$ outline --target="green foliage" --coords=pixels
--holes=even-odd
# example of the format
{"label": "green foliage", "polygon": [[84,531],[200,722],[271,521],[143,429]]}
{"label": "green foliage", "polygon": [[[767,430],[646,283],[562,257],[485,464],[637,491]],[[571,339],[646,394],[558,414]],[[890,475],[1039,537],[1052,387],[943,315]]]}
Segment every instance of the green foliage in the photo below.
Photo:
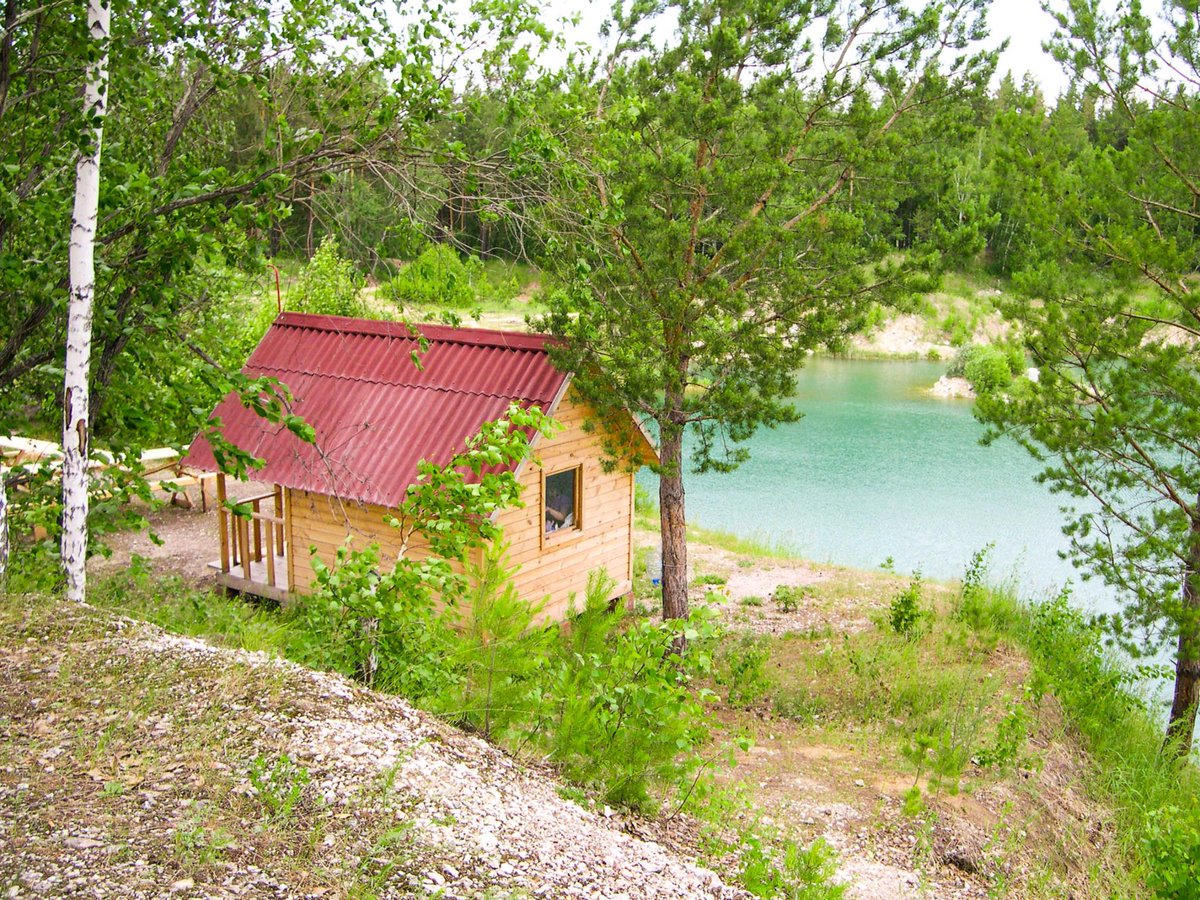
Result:
{"label": "green foliage", "polygon": [[430,707],[458,724],[493,740],[519,739],[531,725],[530,693],[534,690],[555,637],[554,625],[538,627],[545,603],[531,603],[517,595],[511,572],[504,565],[505,544],[499,543],[487,547],[482,564],[468,567],[470,587],[465,599],[466,608],[450,645],[448,663],[457,674],[456,690],[442,691],[432,697]]}
{"label": "green foliage", "polygon": [[[590,592],[586,609],[578,616],[549,667],[547,681],[538,693],[546,732],[541,739],[549,755],[569,779],[600,791],[607,802],[642,808],[653,806],[648,787],[657,781],[675,785],[697,775],[702,764],[695,751],[709,739],[709,725],[704,710],[711,693],[690,684],[693,676],[711,671],[711,660],[704,648],[717,632],[712,615],[702,608],[692,612],[688,619],[656,622],[641,619],[619,629],[619,614],[606,612],[606,592]],[[677,651],[681,637],[693,644],[686,657],[680,657]]]}
{"label": "green foliage", "polygon": [[316,252],[305,266],[285,297],[285,308],[299,312],[355,317],[370,317],[370,309],[360,296],[366,279],[357,271],[354,262],[342,256],[336,238],[327,235],[321,242]]}
{"label": "green foliage", "polygon": [[441,307],[452,309],[468,309],[492,297],[493,291],[481,260],[475,256],[462,257],[452,246],[445,244],[430,244],[415,260],[404,267],[387,285],[383,293],[398,304]]}
{"label": "green foliage", "polygon": [[1008,386],[1012,378],[1005,355],[998,352],[982,352],[974,356],[964,367],[964,376],[970,383],[976,394],[984,394],[999,391]]}
{"label": "green foliage", "polygon": [[263,755],[256,756],[249,770],[249,780],[257,798],[263,808],[265,817],[276,823],[285,824],[292,818],[297,806],[302,800],[310,780],[308,771],[294,762],[287,754],[283,754],[272,762]]}
{"label": "green foliage", "polygon": [[224,857],[225,852],[236,844],[232,834],[222,827],[209,828],[194,815],[190,820],[177,826],[172,833],[172,837],[175,853],[185,863],[191,865],[205,866],[220,862]]}
{"label": "green foliage", "polygon": [[1173,804],[1149,811],[1139,848],[1145,863],[1145,878],[1147,887],[1158,897],[1182,900],[1197,900],[1200,896],[1200,812],[1195,805],[1182,808]]}
{"label": "green foliage", "polygon": [[450,564],[444,559],[423,560],[418,563],[402,559],[391,572],[381,572],[377,545],[359,551],[340,547],[333,567],[314,556],[312,562],[316,576],[312,593],[299,608],[304,630],[312,638],[304,655],[305,662],[316,667],[331,669],[419,701],[452,688],[455,675],[446,668],[445,658],[453,638],[451,623],[440,604],[440,586],[459,584]]}
{"label": "green foliage", "polygon": [[1011,385],[1014,377],[1024,372],[1024,357],[1020,349],[1014,346],[972,345],[961,347],[946,373],[951,377],[962,377],[968,380],[977,394],[994,393],[1003,390]]}
{"label": "green foliage", "polygon": [[716,656],[715,682],[726,689],[726,700],[731,707],[743,709],[753,707],[765,699],[769,694],[772,684],[765,667],[770,657],[769,642],[763,638],[750,634],[740,634],[724,640]]}
{"label": "green foliage", "polygon": [[[45,461],[15,472],[6,470],[0,476],[6,479],[8,502],[7,512],[11,553],[7,587],[14,592],[51,591],[59,585],[61,577],[59,569],[62,507],[61,464],[56,461]],[[162,502],[162,495],[155,496],[140,475],[141,468],[136,455],[131,459],[122,456],[116,459],[117,465],[97,467],[89,474],[88,555],[108,555],[105,538],[110,534],[146,526],[145,512]]]}
{"label": "green foliage", "polygon": [[819,839],[805,849],[791,840],[784,845],[781,861],[765,849],[761,839],[750,835],[740,849],[739,881],[752,896],[764,898],[788,898],[792,900],[832,900],[843,897],[847,889],[846,885],[832,883],[832,879],[837,871],[834,851],[827,843]]}
{"label": "green foliage", "polygon": [[[208,3],[136,0],[114,11],[102,166],[91,381],[96,439],[114,444],[156,445],[165,431],[178,441],[189,439],[210,407],[195,402],[191,374],[204,355],[223,362],[226,336],[216,324],[230,295],[220,273],[231,268],[261,271],[264,253],[284,235],[288,215],[329,180],[396,151],[417,151],[435,144],[428,123],[442,117],[453,93],[440,82],[433,57],[456,39],[445,24],[426,23],[417,43],[385,21],[375,4],[356,0],[293,0],[270,6],[237,0]],[[32,8],[9,23],[4,70],[6,129],[21,138],[0,146],[0,348],[0,433],[27,432],[31,423],[56,428],[62,327],[68,294],[64,281],[77,156],[86,125],[77,94],[94,53],[81,15],[45,15]],[[477,37],[499,19],[514,19],[518,11],[481,6],[468,26]],[[386,86],[402,72],[402,91]]]}
{"label": "green foliage", "polygon": [[927,613],[923,607],[922,580],[920,574],[916,573],[907,587],[896,593],[890,604],[888,614],[888,623],[894,633],[909,640],[915,640],[920,634],[921,624]]}
{"label": "green foliage", "polygon": [[802,589],[796,586],[780,585],[775,588],[772,596],[778,609],[785,614],[797,611],[804,597]]}
{"label": "green foliage", "polygon": [[997,724],[993,741],[979,750],[974,760],[981,766],[994,768],[1002,772],[1009,772],[1020,762],[1022,753],[1027,741],[1030,724],[1030,716],[1025,706],[1020,700],[1014,699],[1010,704],[1009,708]]}
{"label": "green foliage", "polygon": [[726,585],[728,580],[726,576],[713,573],[705,573],[705,574],[695,576],[692,580],[693,585],[708,586],[716,586],[718,587]]}

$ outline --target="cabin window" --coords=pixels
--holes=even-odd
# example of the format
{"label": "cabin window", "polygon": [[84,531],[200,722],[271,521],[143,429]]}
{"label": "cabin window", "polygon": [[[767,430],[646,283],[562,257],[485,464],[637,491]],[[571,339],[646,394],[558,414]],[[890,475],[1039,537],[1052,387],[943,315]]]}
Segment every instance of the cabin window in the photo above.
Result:
{"label": "cabin window", "polygon": [[550,534],[555,532],[580,528],[580,504],[581,466],[547,475],[544,481],[544,500],[543,505],[545,534]]}

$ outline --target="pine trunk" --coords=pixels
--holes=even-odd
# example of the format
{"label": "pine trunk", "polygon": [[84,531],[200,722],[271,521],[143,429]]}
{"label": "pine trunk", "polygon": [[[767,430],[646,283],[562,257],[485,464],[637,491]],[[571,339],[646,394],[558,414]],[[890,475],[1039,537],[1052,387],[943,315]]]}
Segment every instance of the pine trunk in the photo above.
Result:
{"label": "pine trunk", "polygon": [[685,618],[688,614],[687,554],[685,503],[682,457],[683,428],[672,424],[660,428],[660,452],[661,472],[659,482],[659,496],[662,548],[662,591],[664,619]]}
{"label": "pine trunk", "polygon": [[94,122],[86,149],[82,149],[77,164],[77,180],[69,249],[69,295],[63,405],[63,473],[62,563],[66,581],[66,598],[83,603],[86,593],[85,570],[87,543],[89,422],[89,378],[93,306],[95,287],[94,258],[99,194],[102,127],[107,95],[107,49],[109,38],[110,9],[99,0],[89,0],[87,13],[90,36],[100,50],[94,63],[88,66],[84,91],[84,115]]}
{"label": "pine trunk", "polygon": [[1185,759],[1190,755],[1200,701],[1200,583],[1200,519],[1194,516],[1191,523],[1190,544],[1187,564],[1183,579],[1183,609],[1180,617],[1176,661],[1176,672],[1172,705],[1169,717],[1165,750]]}

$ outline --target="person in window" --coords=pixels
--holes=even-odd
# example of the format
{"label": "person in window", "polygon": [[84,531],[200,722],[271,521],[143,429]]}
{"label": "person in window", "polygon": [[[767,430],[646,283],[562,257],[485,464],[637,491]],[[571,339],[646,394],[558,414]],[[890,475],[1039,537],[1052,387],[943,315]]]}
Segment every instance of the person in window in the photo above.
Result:
{"label": "person in window", "polygon": [[571,483],[556,489],[547,499],[545,510],[545,526],[547,534],[563,528],[574,526],[574,497]]}

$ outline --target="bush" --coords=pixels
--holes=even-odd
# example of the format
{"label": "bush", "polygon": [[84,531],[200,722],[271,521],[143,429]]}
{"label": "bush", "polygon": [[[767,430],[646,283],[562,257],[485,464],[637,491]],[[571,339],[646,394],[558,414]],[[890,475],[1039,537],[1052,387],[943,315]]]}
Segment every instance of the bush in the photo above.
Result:
{"label": "bush", "polygon": [[387,285],[383,293],[398,304],[427,305],[460,309],[469,308],[490,297],[491,290],[483,264],[477,257],[469,257],[464,261],[455,249],[445,244],[434,244],[425,249],[417,258],[398,273]]}
{"label": "bush", "polygon": [[774,600],[779,610],[784,613],[790,613],[796,611],[799,607],[804,595],[799,587],[784,585],[778,585],[773,593]]}
{"label": "bush", "polygon": [[725,643],[717,655],[715,680],[717,684],[726,688],[728,705],[735,708],[748,708],[765,699],[772,686],[765,667],[770,655],[769,645],[765,639],[749,634],[741,634]]}
{"label": "bush", "polygon": [[1149,812],[1139,847],[1145,861],[1145,885],[1154,892],[1155,896],[1193,900],[1200,897],[1200,811],[1193,807],[1183,809],[1172,804]]}
{"label": "bush", "polygon": [[1008,352],[1001,348],[979,345],[968,345],[959,350],[947,371],[948,377],[962,377],[969,381],[976,392],[980,394],[1003,389],[1011,383],[1014,374]]}
{"label": "bush", "polygon": [[511,579],[513,572],[504,565],[505,545],[495,544],[488,548],[481,565],[467,567],[471,587],[466,598],[470,609],[454,638],[449,664],[456,672],[456,690],[433,696],[431,708],[461,726],[495,739],[517,736],[531,724],[529,694],[536,689],[536,683],[555,636],[553,628],[536,627],[545,603],[531,603],[520,598]]}
{"label": "bush", "polygon": [[360,297],[365,281],[352,262],[341,255],[336,239],[331,235],[325,237],[314,255],[305,266],[296,282],[290,288],[285,298],[286,308],[299,312],[356,317],[369,316],[369,309]]}
{"label": "bush", "polygon": [[970,383],[974,391],[978,394],[992,393],[1003,389],[1011,383],[1012,377],[1006,357],[1002,352],[986,347],[984,351],[978,354],[965,366],[964,376]]}
{"label": "bush", "polygon": [[910,640],[916,638],[919,634],[920,626],[925,614],[922,604],[922,579],[920,573],[916,573],[907,587],[895,595],[889,607],[888,622],[894,633]]}
{"label": "bush", "polygon": [[[607,612],[607,592],[590,588],[588,604],[547,663],[545,680],[536,687],[540,721],[532,733],[571,781],[600,790],[606,802],[645,809],[654,807],[648,789],[653,782],[678,784],[693,775],[702,764],[694,750],[708,740],[710,731],[705,705],[713,699],[711,691],[692,689],[692,676],[712,670],[705,647],[717,630],[711,613],[699,607],[685,621],[638,621],[621,630],[619,612]],[[682,659],[676,651],[681,636],[692,642],[691,651]]]}
{"label": "bush", "polygon": [[449,663],[449,652],[456,638],[445,610],[439,610],[432,584],[452,575],[446,560],[400,560],[392,572],[380,573],[378,546],[372,545],[361,551],[340,547],[333,568],[314,556],[312,561],[316,576],[312,594],[299,607],[305,633],[310,637],[302,651],[305,662],[317,668],[329,669],[418,701],[452,690],[458,676]]}

